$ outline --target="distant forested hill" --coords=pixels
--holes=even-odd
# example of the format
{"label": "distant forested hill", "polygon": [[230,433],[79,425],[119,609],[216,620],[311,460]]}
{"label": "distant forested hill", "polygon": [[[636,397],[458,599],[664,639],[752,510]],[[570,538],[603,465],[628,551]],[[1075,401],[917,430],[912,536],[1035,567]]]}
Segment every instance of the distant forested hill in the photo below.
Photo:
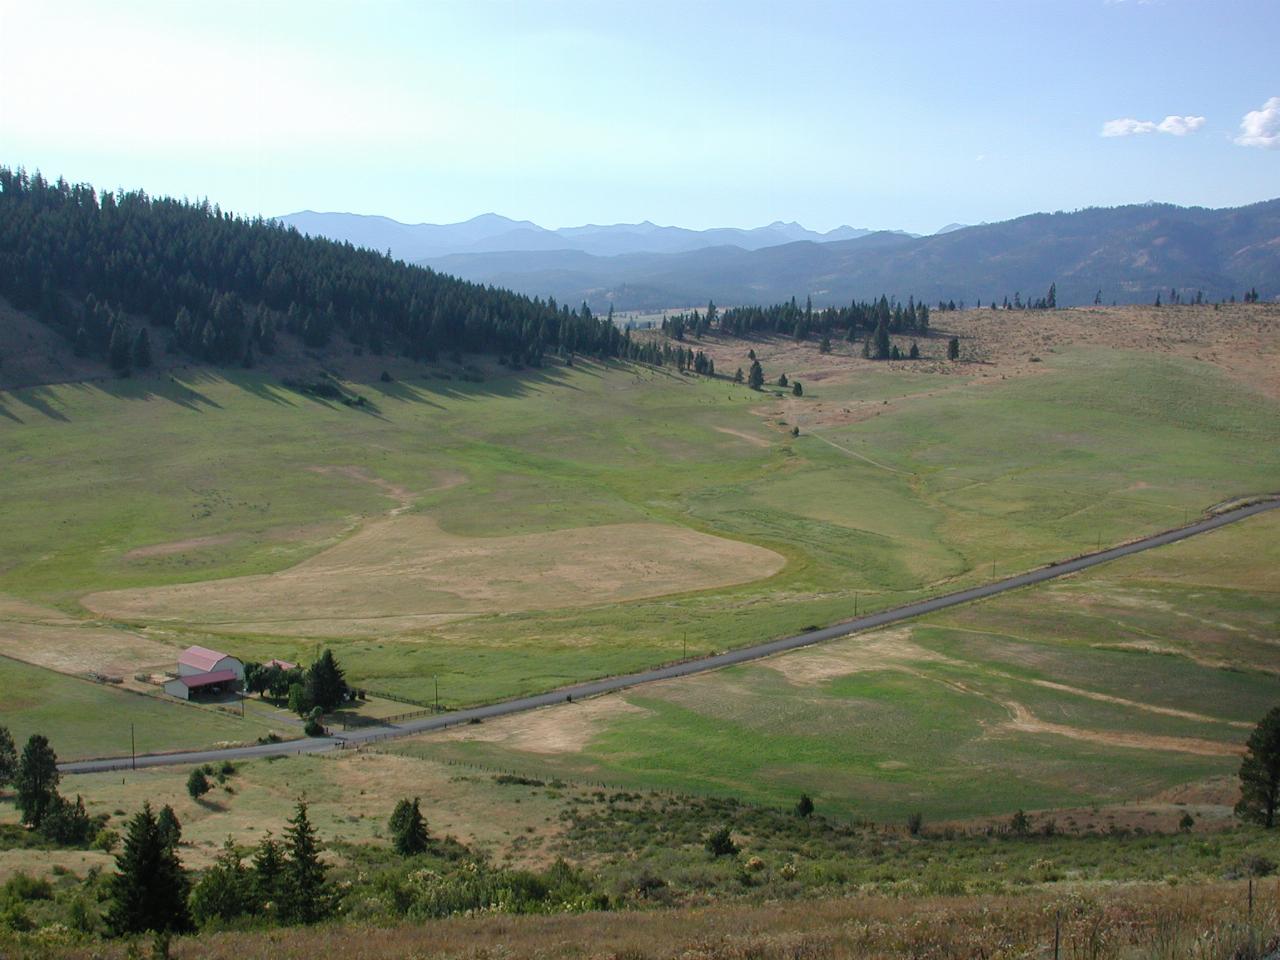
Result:
{"label": "distant forested hill", "polygon": [[239,218],[203,203],[149,197],[144,192],[98,193],[93,188],[0,168],[0,295],[61,333],[80,356],[108,359],[117,369],[150,364],[151,339],[158,333],[192,358],[223,364],[251,362],[255,353],[272,353],[278,330],[287,330],[318,351],[339,336],[373,351],[430,359],[443,351],[493,352],[537,364],[546,350],[609,356],[628,355],[634,348],[614,324],[588,311],[463,281],[346,244],[305,236],[275,222]]}
{"label": "distant forested hill", "polygon": [[1215,210],[1151,204],[1034,215],[917,238],[885,232],[829,243],[798,242],[756,250],[720,247],[683,253],[601,257],[575,251],[550,251],[462,254],[425,261],[452,274],[529,293],[627,310],[702,303],[761,304],[808,296],[818,305],[838,305],[888,292],[903,298],[910,292],[927,301],[985,302],[1040,295],[1055,282],[1060,305],[1090,304],[1100,295],[1104,303],[1152,303],[1158,292],[1167,300],[1173,288],[1188,302],[1199,292],[1212,301],[1256,289],[1264,300],[1280,296],[1280,199],[1239,208]]}

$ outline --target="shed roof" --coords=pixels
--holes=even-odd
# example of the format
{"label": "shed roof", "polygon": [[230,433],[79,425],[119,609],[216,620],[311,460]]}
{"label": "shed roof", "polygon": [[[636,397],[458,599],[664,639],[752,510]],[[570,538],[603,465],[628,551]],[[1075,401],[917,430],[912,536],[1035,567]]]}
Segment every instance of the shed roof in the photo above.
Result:
{"label": "shed roof", "polygon": [[204,673],[184,676],[175,678],[188,688],[198,688],[233,681],[237,679],[235,671],[227,669]]}
{"label": "shed roof", "polygon": [[204,671],[212,670],[221,661],[229,656],[224,653],[201,646],[193,645],[182,652],[177,659],[179,663]]}

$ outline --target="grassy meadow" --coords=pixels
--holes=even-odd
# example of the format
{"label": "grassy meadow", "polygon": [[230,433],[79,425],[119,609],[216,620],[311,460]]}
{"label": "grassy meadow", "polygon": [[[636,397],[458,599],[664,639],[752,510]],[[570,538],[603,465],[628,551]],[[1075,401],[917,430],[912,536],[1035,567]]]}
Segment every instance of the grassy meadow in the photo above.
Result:
{"label": "grassy meadow", "polygon": [[[59,384],[0,393],[0,447],[6,466],[0,526],[0,648],[74,674],[93,661],[106,630],[145,647],[148,666],[194,641],[248,658],[308,660],[321,645],[332,646],[354,682],[377,691],[430,700],[437,677],[443,704],[468,705],[762,640],[874,609],[1175,525],[1228,496],[1274,489],[1280,476],[1280,404],[1248,383],[1187,356],[1069,344],[1046,352],[1031,374],[1006,377],[982,363],[877,365],[857,360],[850,344],[821,359],[815,347],[756,343],[768,376],[808,377],[805,398],[640,367],[586,363],[523,371],[400,362],[350,358],[336,374],[363,407],[322,400],[285,388],[272,372],[187,370],[133,379]],[[939,755],[949,755],[1008,706],[962,693],[966,669],[991,672],[966,660],[950,687],[908,676],[850,681],[850,699],[886,705],[885,726],[910,731],[920,712],[956,713]],[[1156,762],[1177,779],[1223,761],[1202,756]],[[1152,729],[1213,740],[1194,722],[1153,714]],[[653,706],[650,734],[686,725],[674,704]],[[1038,689],[1016,691],[1050,719],[1063,713]],[[723,371],[749,344],[717,339]],[[912,642],[944,649],[949,641],[929,625]],[[857,777],[887,778],[869,754]],[[110,665],[128,677],[130,660],[121,652]],[[11,639],[39,627],[38,643]],[[1096,743],[1063,745],[1091,756]]]}
{"label": "grassy meadow", "polygon": [[[1011,814],[1016,809],[1081,808],[1078,827],[1097,823],[1089,808],[1163,796],[1183,783],[1220,782],[1216,805],[1230,807],[1241,745],[1258,718],[1276,704],[1280,657],[1275,641],[1280,616],[1280,517],[1271,514],[1064,579],[930,616],[919,621],[704,675],[662,683],[595,701],[550,708],[531,718],[505,719],[397,744],[397,751],[540,776],[596,780],[624,790],[648,787],[740,797],[784,807],[805,791],[833,815],[901,823],[914,811],[933,821]],[[1158,825],[1173,828],[1173,805],[1159,814]]]}

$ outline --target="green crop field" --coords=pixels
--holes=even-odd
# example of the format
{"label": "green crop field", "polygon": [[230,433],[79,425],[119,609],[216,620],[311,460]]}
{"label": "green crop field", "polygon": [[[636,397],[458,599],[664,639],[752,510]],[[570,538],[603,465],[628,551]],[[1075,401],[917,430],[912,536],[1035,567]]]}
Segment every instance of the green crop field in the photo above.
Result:
{"label": "green crop field", "polygon": [[[386,361],[390,383],[367,358],[342,381],[363,407],[303,396],[264,371],[175,374],[0,392],[0,449],[6,469],[0,519],[0,651],[75,674],[108,630],[146,651],[147,667],[194,641],[247,658],[308,660],[320,645],[332,646],[353,682],[419,700],[439,691],[446,706],[485,701],[758,641],[875,609],[1172,526],[1227,497],[1280,488],[1280,404],[1215,367],[1186,357],[1081,346],[1050,353],[1032,376],[995,379],[971,363],[946,376],[853,360],[809,382],[802,401],[661,369],[585,363],[519,372]],[[1002,706],[899,675],[847,695],[888,706],[887,730],[932,701],[956,722],[936,750],[953,751]],[[1166,780],[1222,766],[1220,758],[1153,760]],[[1153,714],[1153,731],[1214,739],[1194,722]],[[913,643],[942,649],[953,641],[937,622],[917,630]],[[676,704],[651,711],[653,731],[684,724]],[[1039,688],[1034,702],[1046,722],[1062,713]],[[132,675],[125,642],[112,667]],[[1235,703],[1255,707],[1246,676]],[[1063,748],[1095,756],[1102,747],[1081,742]],[[759,343],[770,381],[781,371]],[[744,344],[720,340],[716,350],[745,351]],[[707,736],[729,734],[706,716]],[[351,596],[334,593],[348,570]],[[864,776],[885,779],[871,758]],[[844,421],[817,413],[852,410]]]}

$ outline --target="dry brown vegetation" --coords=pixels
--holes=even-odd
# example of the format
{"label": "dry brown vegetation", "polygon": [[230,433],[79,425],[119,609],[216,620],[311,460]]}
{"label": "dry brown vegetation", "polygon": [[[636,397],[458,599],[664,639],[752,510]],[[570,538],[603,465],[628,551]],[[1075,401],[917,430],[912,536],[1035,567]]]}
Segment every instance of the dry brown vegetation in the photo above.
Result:
{"label": "dry brown vegetation", "polygon": [[619,602],[745,582],[774,575],[785,563],[774,551],[672,525],[646,523],[616,524],[506,537],[466,538],[444,532],[433,517],[409,514],[370,523],[348,539],[310,559],[279,573],[160,587],[93,593],[82,602],[97,613],[128,621],[186,621],[256,630],[269,623],[275,633],[298,627],[310,635],[342,635],[354,621],[377,620],[383,624],[439,622],[441,616],[530,610]]}
{"label": "dry brown vegetation", "polygon": [[[1204,361],[1218,367],[1234,379],[1273,398],[1280,398],[1280,305],[1223,305],[1222,307],[1093,307],[1046,311],[1013,311],[978,309],[933,314],[930,338],[893,337],[904,351],[914,339],[922,350],[922,360],[887,362],[862,359],[861,346],[836,339],[829,354],[818,353],[813,342],[797,343],[786,337],[751,340],[710,336],[695,344],[714,359],[718,373],[731,375],[737,367],[748,367],[747,349],[754,349],[771,384],[782,372],[809,387],[839,382],[876,370],[935,375],[937,384],[923,383],[896,399],[830,402],[817,395],[799,403],[788,395],[761,406],[757,411],[767,419],[797,422],[801,409],[805,425],[816,427],[858,422],[886,413],[908,397],[935,396],[937,392],[972,380],[993,382],[1043,373],[1045,356],[1074,347],[1118,349]],[[946,339],[952,335],[961,339],[961,360],[945,361]]]}
{"label": "dry brown vegetation", "polygon": [[[1165,885],[1127,886],[1090,893],[1037,893],[1016,897],[938,897],[907,900],[881,898],[821,899],[799,903],[551,916],[482,916],[394,926],[359,925],[258,933],[209,934],[172,944],[173,957],[239,960],[285,960],[333,955],[368,960],[438,957],[645,960],[884,960],[891,958],[999,960],[1052,957],[1056,931],[1061,957],[1076,960],[1221,960],[1253,958],[1275,947],[1278,891],[1272,880],[1260,890],[1251,916],[1244,882],[1185,888]],[[127,947],[117,944],[67,954],[78,957],[124,957]]]}

